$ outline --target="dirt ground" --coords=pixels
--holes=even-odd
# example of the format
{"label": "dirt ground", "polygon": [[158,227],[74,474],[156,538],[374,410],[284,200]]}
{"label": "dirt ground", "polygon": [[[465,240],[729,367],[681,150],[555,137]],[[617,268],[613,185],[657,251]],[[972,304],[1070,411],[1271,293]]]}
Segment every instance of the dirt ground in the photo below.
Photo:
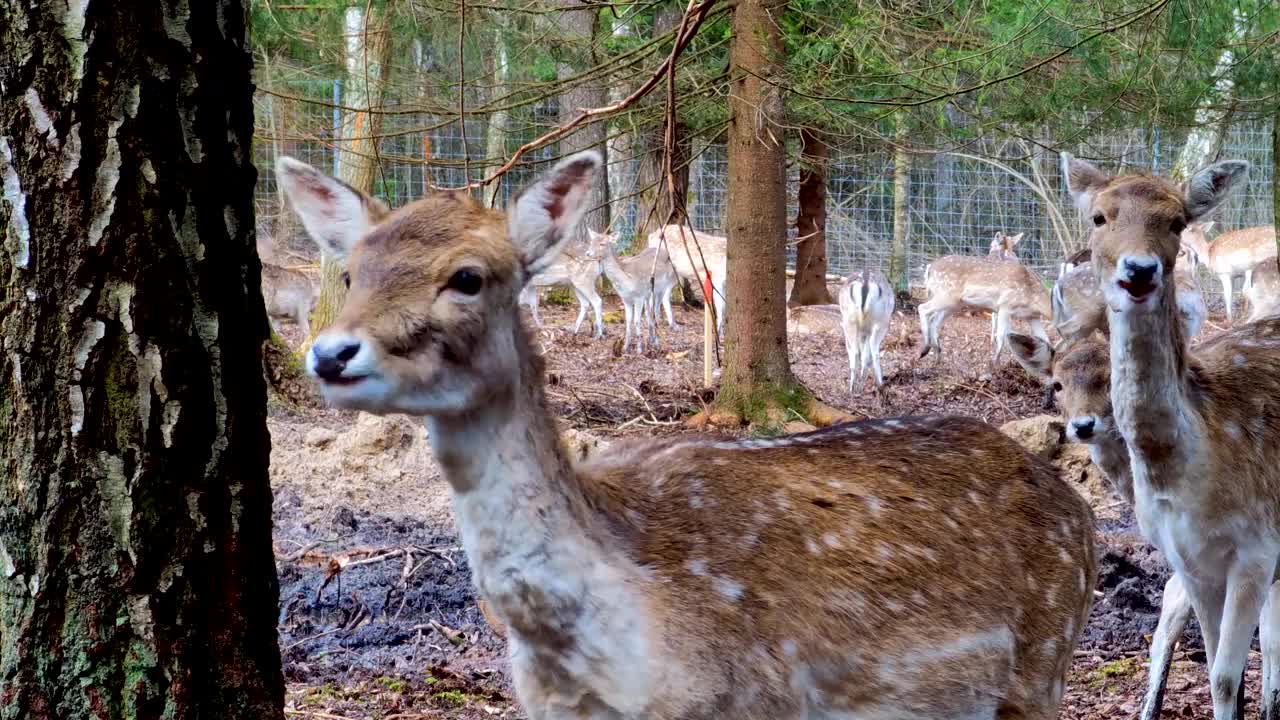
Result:
{"label": "dirt ground", "polygon": [[[320,719],[522,718],[506,677],[504,643],[488,628],[479,612],[449,508],[449,491],[432,462],[421,423],[406,417],[384,419],[316,407],[291,407],[274,400],[270,417],[276,551],[281,590],[280,639],[288,685],[287,715]],[[955,317],[943,328],[944,359],[915,362],[920,332],[910,308],[897,314],[884,348],[885,393],[847,392],[847,363],[842,338],[835,334],[791,335],[793,371],[820,399],[860,417],[941,413],[973,415],[996,424],[1043,413],[1040,387],[1008,358],[992,372],[987,317]],[[549,394],[565,425],[605,438],[683,432],[677,421],[702,407],[701,313],[677,308],[678,331],[661,326],[663,348],[645,355],[619,355],[620,309],[606,300],[608,340],[600,341],[568,333],[577,309],[544,305],[541,343],[548,360]],[[1139,537],[1131,515],[1114,497],[1096,497],[1102,565],[1096,602],[1076,659],[1060,719],[1105,720],[1135,717],[1145,689],[1147,643],[1157,621],[1161,591],[1168,574],[1158,553]],[[1194,623],[1179,647],[1166,696],[1164,718],[1208,718],[1212,716],[1202,645]],[[1248,673],[1250,698],[1259,697],[1258,657],[1253,655]],[[297,345],[296,329],[285,325],[283,334]]]}

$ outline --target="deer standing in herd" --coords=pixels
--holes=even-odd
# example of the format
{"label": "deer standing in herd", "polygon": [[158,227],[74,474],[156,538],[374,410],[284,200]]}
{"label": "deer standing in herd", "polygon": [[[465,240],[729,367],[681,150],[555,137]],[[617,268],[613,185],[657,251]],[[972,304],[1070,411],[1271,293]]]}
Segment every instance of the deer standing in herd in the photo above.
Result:
{"label": "deer standing in herd", "polygon": [[[1248,335],[1229,352],[1189,352],[1178,313],[1173,274],[1183,228],[1213,212],[1246,177],[1249,165],[1242,161],[1219,162],[1193,175],[1183,189],[1163,179],[1137,175],[1109,177],[1091,164],[1067,157],[1069,189],[1092,222],[1093,262],[1108,308],[1111,403],[1117,429],[1129,449],[1136,515],[1144,535],[1161,550],[1183,582],[1202,627],[1208,657],[1214,720],[1231,719],[1251,640],[1263,613],[1269,616],[1263,627],[1275,628],[1280,607],[1271,592],[1280,552],[1280,431],[1280,321],[1266,320],[1242,328]],[[1273,717],[1280,694],[1274,661],[1264,679],[1264,717]],[[1280,651],[1280,638],[1267,631],[1262,638],[1263,654],[1275,658]]]}
{"label": "deer standing in herd", "polygon": [[453,506],[474,581],[493,614],[507,627],[515,691],[532,720],[648,718],[654,720],[741,719],[930,718],[1054,718],[1079,634],[1087,618],[1096,574],[1092,514],[1083,499],[1048,465],[984,422],[955,418],[908,418],[868,421],[777,439],[720,440],[684,437],[620,443],[576,466],[567,455],[544,393],[544,365],[520,320],[516,298],[526,283],[553,262],[584,211],[602,159],[590,151],[567,157],[514,199],[506,216],[457,194],[437,194],[412,203],[377,224],[361,214],[359,193],[311,168],[283,160],[278,168],[285,192],[311,200],[295,204],[322,250],[345,260],[352,286],[338,319],[315,339],[306,366],[330,404],[369,412],[426,415],[433,452],[453,490]]}
{"label": "deer standing in herd", "polygon": [[656,330],[657,306],[662,305],[671,328],[676,327],[671,307],[671,294],[678,280],[665,249],[650,247],[634,255],[620,258],[616,251],[617,235],[602,236],[591,233],[603,246],[603,269],[623,304],[625,323],[624,353],[630,347],[634,330],[637,350],[643,352],[646,333],[651,347],[657,347],[658,337]]}
{"label": "deer standing in herd", "polygon": [[1251,274],[1251,281],[1245,293],[1249,309],[1248,322],[1254,322],[1263,318],[1280,315],[1280,270],[1275,259],[1271,258],[1260,262],[1255,265]]}
{"label": "deer standing in herd", "polygon": [[1252,227],[1223,233],[1211,242],[1207,241],[1207,232],[1214,223],[1205,223],[1203,229],[1192,242],[1196,252],[1212,274],[1218,277],[1223,289],[1228,321],[1233,320],[1233,278],[1238,275],[1244,275],[1243,291],[1248,293],[1252,285],[1254,267],[1260,262],[1271,260],[1274,264],[1277,253],[1275,226]]}
{"label": "deer standing in herd", "polygon": [[849,392],[853,392],[856,382],[861,382],[870,365],[873,372],[877,388],[882,387],[884,383],[880,360],[881,345],[889,329],[895,305],[895,299],[893,289],[884,274],[877,270],[867,269],[853,274],[842,283],[838,292],[838,301],[849,362]]}
{"label": "deer standing in herd", "polygon": [[692,230],[681,224],[669,224],[651,233],[648,237],[648,247],[665,251],[679,277],[688,281],[698,288],[703,288],[707,271],[710,272],[713,298],[718,334],[722,336],[726,298],[724,293],[727,264],[727,239]]}
{"label": "deer standing in herd", "polygon": [[594,315],[594,338],[604,338],[604,332],[602,300],[595,285],[603,273],[602,258],[604,237],[589,232],[587,239],[569,243],[564,252],[544,269],[525,286],[520,295],[520,303],[529,306],[534,324],[540,327],[542,323],[538,313],[539,301],[538,290],[543,287],[568,285],[575,294],[579,307],[579,312],[572,333],[577,335],[589,309]]}

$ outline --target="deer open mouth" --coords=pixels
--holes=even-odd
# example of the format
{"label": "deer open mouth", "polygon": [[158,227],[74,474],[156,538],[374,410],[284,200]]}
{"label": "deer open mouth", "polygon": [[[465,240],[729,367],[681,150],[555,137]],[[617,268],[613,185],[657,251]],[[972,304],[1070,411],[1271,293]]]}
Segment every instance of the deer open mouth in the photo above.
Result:
{"label": "deer open mouth", "polygon": [[1116,283],[1127,292],[1131,301],[1137,304],[1141,304],[1154,295],[1156,289],[1156,285],[1150,281],[1142,280],[1127,281],[1125,280],[1120,280]]}
{"label": "deer open mouth", "polygon": [[368,375],[349,376],[339,375],[328,378],[319,378],[323,384],[331,386],[352,386],[357,384],[368,378]]}

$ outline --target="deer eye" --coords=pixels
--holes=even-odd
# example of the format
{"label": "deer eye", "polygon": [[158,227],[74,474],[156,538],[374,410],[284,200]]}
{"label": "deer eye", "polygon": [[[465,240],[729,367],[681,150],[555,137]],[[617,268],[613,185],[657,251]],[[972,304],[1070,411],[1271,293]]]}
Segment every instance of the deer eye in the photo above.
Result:
{"label": "deer eye", "polygon": [[349,272],[342,272],[341,278],[346,288],[350,288],[351,280]]}
{"label": "deer eye", "polygon": [[483,286],[483,279],[477,271],[469,268],[465,268],[455,272],[450,278],[446,285],[446,289],[450,289],[461,293],[465,295],[475,295],[480,292]]}
{"label": "deer eye", "polygon": [[1106,224],[1106,219],[1103,213],[1098,212],[1094,215],[1092,219],[1095,226],[1101,227]]}
{"label": "deer eye", "polygon": [[1183,220],[1179,219],[1173,221],[1170,228],[1172,233],[1180,235],[1186,228],[1186,224]]}
{"label": "deer eye", "polygon": [[1053,390],[1056,392],[1061,392],[1063,388],[1062,383],[1055,381],[1053,384]]}

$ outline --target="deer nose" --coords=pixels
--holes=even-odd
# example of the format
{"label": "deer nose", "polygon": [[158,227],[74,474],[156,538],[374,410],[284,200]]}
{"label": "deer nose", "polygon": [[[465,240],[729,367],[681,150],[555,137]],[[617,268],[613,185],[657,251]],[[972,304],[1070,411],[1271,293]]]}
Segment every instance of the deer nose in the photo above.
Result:
{"label": "deer nose", "polygon": [[309,354],[309,369],[312,374],[326,381],[332,382],[342,380],[349,361],[359,353],[362,345],[359,339],[348,336],[320,336],[314,343]]}
{"label": "deer nose", "polygon": [[1091,418],[1076,419],[1071,422],[1076,435],[1078,439],[1085,440],[1093,436],[1095,427],[1095,420]]}
{"label": "deer nose", "polygon": [[1145,257],[1122,257],[1118,264],[1118,284],[1129,293],[1134,300],[1141,300],[1145,298],[1157,289],[1156,282],[1160,269],[1160,262],[1157,258]]}

